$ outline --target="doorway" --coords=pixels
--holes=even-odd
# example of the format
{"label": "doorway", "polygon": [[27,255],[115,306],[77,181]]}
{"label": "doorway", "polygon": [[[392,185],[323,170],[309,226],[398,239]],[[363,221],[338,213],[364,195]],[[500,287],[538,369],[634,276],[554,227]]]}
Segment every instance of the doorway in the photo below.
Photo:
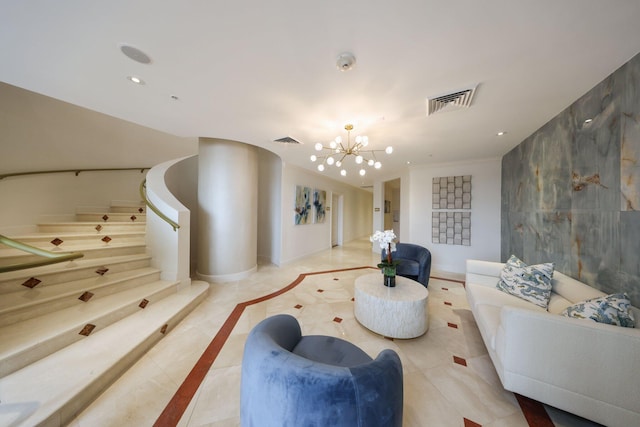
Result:
{"label": "doorway", "polygon": [[331,212],[331,247],[340,246],[343,244],[342,239],[342,215],[343,199],[343,195],[332,193]]}
{"label": "doorway", "polygon": [[384,203],[383,222],[385,230],[393,229],[399,241],[401,229],[400,217],[401,179],[398,178],[393,180],[385,182],[383,195]]}

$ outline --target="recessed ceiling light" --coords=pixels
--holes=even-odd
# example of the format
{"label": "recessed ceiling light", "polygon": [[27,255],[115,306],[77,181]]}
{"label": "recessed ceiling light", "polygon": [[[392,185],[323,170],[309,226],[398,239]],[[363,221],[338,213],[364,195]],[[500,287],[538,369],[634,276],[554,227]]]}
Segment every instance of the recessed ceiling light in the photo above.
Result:
{"label": "recessed ceiling light", "polygon": [[134,83],[141,85],[144,85],[145,83],[141,78],[134,76],[128,76],[127,79]]}
{"label": "recessed ceiling light", "polygon": [[587,124],[592,122],[594,120],[591,118],[589,118],[585,120],[584,123]]}
{"label": "recessed ceiling light", "polygon": [[499,131],[497,134],[497,136],[502,136],[506,134],[508,132],[504,131]]}

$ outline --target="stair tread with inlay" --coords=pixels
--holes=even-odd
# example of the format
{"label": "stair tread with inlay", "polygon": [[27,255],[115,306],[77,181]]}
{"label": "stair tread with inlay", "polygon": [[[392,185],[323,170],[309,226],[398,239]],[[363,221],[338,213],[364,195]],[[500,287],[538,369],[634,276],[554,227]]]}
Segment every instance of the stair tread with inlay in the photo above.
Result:
{"label": "stair tread with inlay", "polygon": [[99,228],[100,228],[102,234],[112,233],[118,231],[126,231],[131,230],[146,231],[146,223],[138,221],[112,221],[106,222],[99,220],[101,221],[69,222],[53,222],[41,223],[37,225],[39,231],[44,233],[69,232],[87,233],[94,232]]}
{"label": "stair tread with inlay", "polygon": [[[148,276],[154,276],[157,281],[161,273],[158,269],[150,267],[138,269],[100,275],[94,272],[93,277],[85,278],[53,285],[43,286],[39,284],[32,289],[21,285],[13,292],[4,294],[0,300],[0,325],[7,323],[2,321],[2,315],[28,308],[33,308],[32,312],[37,312],[37,305],[44,305],[51,306],[56,300],[65,299],[69,300],[67,306],[79,303],[78,297],[84,292],[92,292],[96,299],[116,292],[127,285],[134,286],[142,279],[149,281]],[[55,308],[50,308],[46,311],[52,311],[61,306],[57,304]]]}
{"label": "stair tread with inlay", "polygon": [[169,331],[206,296],[209,285],[203,282],[193,282],[190,286],[157,302],[91,335],[0,379],[0,400],[4,409],[0,412],[0,425],[59,425],[69,421],[98,395],[104,387],[114,381],[154,344],[164,336],[163,330]]}
{"label": "stair tread with inlay", "polygon": [[17,366],[22,367],[52,352],[52,347],[57,350],[75,341],[84,338],[78,333],[88,324],[95,325],[94,332],[140,309],[138,306],[143,299],[149,300],[148,307],[171,293],[175,293],[179,282],[155,281],[116,293],[111,295],[34,318],[0,328],[0,377],[15,370]]}
{"label": "stair tread with inlay", "polygon": [[63,263],[31,268],[27,270],[19,270],[10,272],[0,273],[0,294],[14,291],[15,287],[19,286],[25,281],[25,277],[35,277],[43,282],[37,286],[45,286],[70,280],[74,280],[93,275],[95,269],[107,266],[110,272],[116,272],[121,271],[130,267],[137,268],[148,266],[150,262],[151,256],[145,253],[131,255],[112,256],[101,258],[82,258]]}
{"label": "stair tread with inlay", "polygon": [[[108,253],[113,252],[114,255],[120,255],[144,253],[146,250],[146,246],[144,243],[132,242],[122,242],[113,241],[99,245],[93,243],[79,244],[68,250],[59,249],[51,252],[58,252],[62,254],[73,252],[82,252],[85,258],[95,258],[108,256]],[[10,248],[8,249],[0,248],[0,265],[7,265],[41,260],[42,258],[34,255],[28,254],[17,249]],[[50,248],[41,247],[41,249],[49,250]]]}
{"label": "stair tread with inlay", "polygon": [[35,244],[31,242],[41,242],[51,247],[51,240],[58,238],[64,241],[65,243],[69,241],[87,240],[91,241],[95,239],[99,239],[107,235],[113,238],[140,238],[144,239],[146,234],[144,230],[130,230],[128,231],[115,231],[111,233],[106,233],[102,231],[84,232],[73,232],[69,231],[56,233],[52,232],[27,234],[18,236],[11,236],[11,238],[17,241],[31,245]]}
{"label": "stair tread with inlay", "polygon": [[[126,212],[122,213],[118,212],[77,212],[76,215],[76,220],[80,222],[89,221],[118,222],[124,222],[128,221],[133,222],[130,217],[135,216],[135,222],[146,222],[146,213],[132,213]],[[105,221],[104,217],[108,217]]]}

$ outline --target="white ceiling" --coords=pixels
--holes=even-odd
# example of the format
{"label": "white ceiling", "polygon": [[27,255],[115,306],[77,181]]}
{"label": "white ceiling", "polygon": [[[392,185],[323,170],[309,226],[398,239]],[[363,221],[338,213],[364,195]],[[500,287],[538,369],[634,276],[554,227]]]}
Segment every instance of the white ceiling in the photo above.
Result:
{"label": "white ceiling", "polygon": [[[360,178],[354,165],[348,165],[349,177],[341,179],[335,166],[323,173],[357,186],[396,176],[408,161],[416,165],[502,156],[640,51],[640,1],[636,0],[376,0],[172,1],[0,0],[0,80],[84,107],[179,136],[225,138],[257,145],[279,154],[285,162],[314,169],[309,159],[314,145],[344,134],[344,123],[355,122],[355,132],[369,135],[371,149],[394,145],[395,154],[382,156],[383,168]],[[426,116],[426,99],[475,85],[479,85],[471,108]],[[135,46],[150,56],[153,63],[145,65],[132,61],[119,51],[122,44]],[[354,69],[343,73],[335,68],[338,54],[351,51],[358,61]],[[305,144],[298,146],[276,144],[272,140],[289,135]],[[139,75],[147,84],[138,87],[125,77]],[[503,129],[507,135],[496,136]]]}

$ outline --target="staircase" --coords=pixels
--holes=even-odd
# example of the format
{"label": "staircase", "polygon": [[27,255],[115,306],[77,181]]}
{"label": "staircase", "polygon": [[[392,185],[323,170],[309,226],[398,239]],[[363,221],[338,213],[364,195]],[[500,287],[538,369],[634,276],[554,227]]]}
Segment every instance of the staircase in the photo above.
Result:
{"label": "staircase", "polygon": [[[160,270],[151,267],[145,244],[145,211],[143,206],[131,205],[110,207],[109,212],[78,212],[74,222],[66,222],[39,224],[37,233],[21,236],[10,236],[15,240],[40,248],[52,251],[84,253],[84,257],[73,261],[10,272],[0,273],[0,426],[63,426],[72,419],[167,333],[207,295],[209,284],[195,281],[189,286],[160,279]],[[33,261],[35,256],[0,245],[0,266]]]}

